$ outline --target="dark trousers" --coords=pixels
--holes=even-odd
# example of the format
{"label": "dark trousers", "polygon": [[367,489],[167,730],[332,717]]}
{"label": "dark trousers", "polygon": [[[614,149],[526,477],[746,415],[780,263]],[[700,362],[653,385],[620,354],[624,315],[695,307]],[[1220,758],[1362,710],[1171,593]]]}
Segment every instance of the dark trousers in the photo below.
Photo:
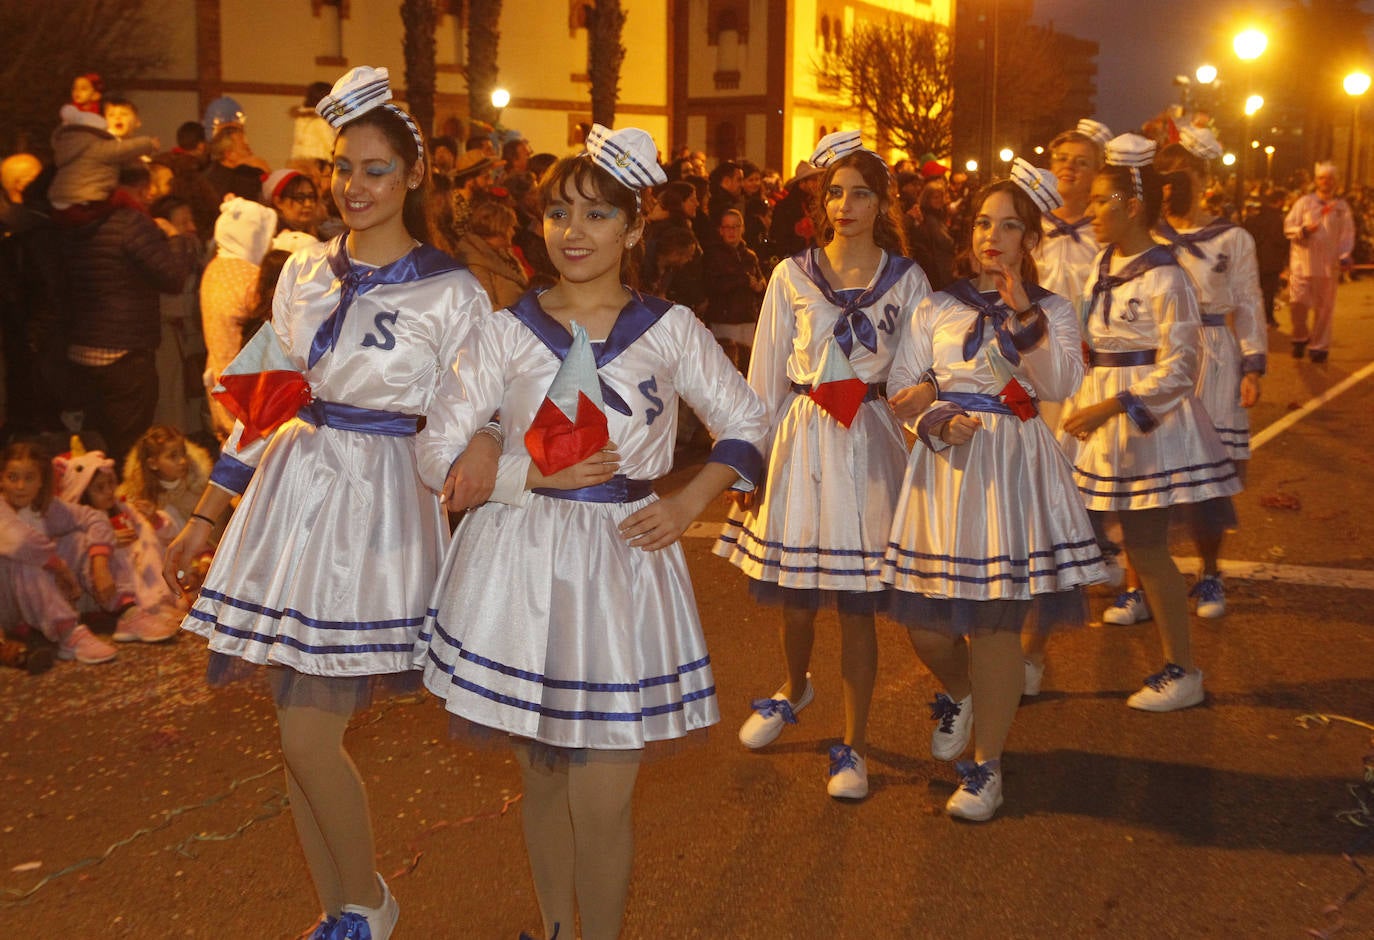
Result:
{"label": "dark trousers", "polygon": [[1280,287],[1281,271],[1269,273],[1260,273],[1259,281],[1263,298],[1264,309],[1266,320],[1269,324],[1275,324],[1274,308],[1276,295]]}
{"label": "dark trousers", "polygon": [[159,391],[155,350],[131,350],[112,364],[93,367],[70,363],[77,400],[85,413],[84,429],[98,432],[105,438],[107,455],[119,464],[138,439],[152,424],[158,399]]}

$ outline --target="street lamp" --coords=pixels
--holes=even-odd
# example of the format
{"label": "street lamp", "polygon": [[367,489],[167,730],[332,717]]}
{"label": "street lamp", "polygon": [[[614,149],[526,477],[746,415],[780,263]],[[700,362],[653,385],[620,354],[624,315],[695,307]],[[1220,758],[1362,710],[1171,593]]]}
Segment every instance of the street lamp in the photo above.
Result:
{"label": "street lamp", "polygon": [[1005,163],[1011,162],[1014,157],[1014,153],[1011,148],[1004,147],[999,152],[999,158]]}
{"label": "street lamp", "polygon": [[[1258,29],[1250,28],[1241,32],[1234,37],[1233,48],[1237,57],[1246,64],[1245,73],[1245,82],[1248,87],[1253,80],[1253,62],[1265,51],[1268,41],[1266,35]],[[1263,106],[1263,100],[1260,96],[1251,94],[1245,103],[1245,136],[1248,140],[1251,135],[1251,117]],[[1245,164],[1243,159],[1237,166],[1235,201],[1237,205],[1243,206],[1246,192],[1244,182]]]}
{"label": "street lamp", "polygon": [[1274,156],[1276,149],[1273,144],[1265,146],[1264,151],[1266,158],[1266,180],[1272,180],[1272,165]]}
{"label": "street lamp", "polygon": [[1234,165],[1237,159],[1235,154],[1232,152],[1226,152],[1222,158],[1223,165],[1229,167]]}
{"label": "street lamp", "polygon": [[1209,85],[1216,81],[1218,74],[1218,70],[1213,66],[1209,64],[1203,64],[1196,69],[1195,76],[1198,83],[1204,85]]}
{"label": "street lamp", "polygon": [[970,173],[977,173],[979,166],[977,159],[970,159],[966,161],[965,166],[966,171]]}
{"label": "street lamp", "polygon": [[499,112],[509,105],[511,98],[509,91],[503,88],[497,88],[492,91],[490,98],[492,106]]}
{"label": "street lamp", "polygon": [[1346,180],[1347,188],[1354,180],[1355,161],[1358,150],[1357,141],[1359,122],[1360,99],[1370,89],[1371,77],[1363,71],[1356,71],[1347,75],[1343,81],[1343,88],[1353,101],[1352,123],[1348,149]]}

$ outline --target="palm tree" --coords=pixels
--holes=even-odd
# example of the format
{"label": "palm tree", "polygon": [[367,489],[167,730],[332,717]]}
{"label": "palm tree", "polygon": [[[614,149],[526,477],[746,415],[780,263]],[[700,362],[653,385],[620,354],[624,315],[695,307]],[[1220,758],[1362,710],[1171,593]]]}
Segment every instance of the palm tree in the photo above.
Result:
{"label": "palm tree", "polygon": [[436,75],[435,32],[438,17],[435,0],[402,0],[401,15],[404,31],[403,45],[407,100],[411,114],[424,133],[428,136],[433,130]]}
{"label": "palm tree", "polygon": [[619,0],[596,0],[587,10],[588,42],[588,71],[590,78],[593,121],[608,127],[614,126],[620,70],[626,51],[620,41],[626,17]]}
{"label": "palm tree", "polygon": [[468,0],[467,73],[470,117],[494,126],[498,115],[491,101],[491,93],[497,87],[498,75],[497,57],[500,35],[501,0]]}

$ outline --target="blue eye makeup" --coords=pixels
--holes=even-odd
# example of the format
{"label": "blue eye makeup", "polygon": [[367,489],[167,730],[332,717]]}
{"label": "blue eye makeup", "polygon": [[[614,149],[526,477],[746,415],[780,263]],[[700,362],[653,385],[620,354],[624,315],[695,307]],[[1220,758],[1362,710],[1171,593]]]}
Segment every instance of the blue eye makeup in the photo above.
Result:
{"label": "blue eye makeup", "polygon": [[366,173],[370,176],[378,177],[388,175],[396,171],[397,165],[397,161],[394,157],[383,165],[370,164],[366,169]]}

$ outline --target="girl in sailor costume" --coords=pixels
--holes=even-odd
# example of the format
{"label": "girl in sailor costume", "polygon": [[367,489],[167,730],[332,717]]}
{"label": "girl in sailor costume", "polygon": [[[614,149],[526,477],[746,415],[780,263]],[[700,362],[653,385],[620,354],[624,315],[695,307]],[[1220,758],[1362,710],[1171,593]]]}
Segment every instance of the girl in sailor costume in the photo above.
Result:
{"label": "girl in sailor costume", "polygon": [[1079,121],[1075,129],[1060,133],[1049,144],[1050,168],[1054,175],[1062,204],[1053,210],[1042,213],[1042,236],[1032,252],[1038,274],[1038,285],[1062,297],[1074,299],[1082,295],[1094,259],[1101,248],[1092,232],[1088,203],[1093,178],[1103,164],[1104,147],[1112,135],[1106,126],[1094,120],[1085,118]]}
{"label": "girl in sailor costume", "polygon": [[[893,362],[888,391],[919,439],[911,453],[883,569],[883,579],[895,587],[890,613],[908,627],[915,652],[945,688],[931,705],[938,724],[932,738],[932,755],[945,761],[959,757],[973,734],[976,760],[957,764],[963,782],[945,805],[949,815],[977,821],[990,819],[1002,802],[1001,754],[1023,690],[1021,631],[1031,618],[1040,631],[1084,622],[1083,585],[1105,579],[1100,550],[1076,490],[1069,465],[1037,410],[1040,399],[1061,400],[1076,391],[1084,370],[1076,312],[1067,300],[1036,285],[1031,250],[1041,235],[1041,213],[1060,204],[1053,175],[1017,159],[1010,180],[992,184],[977,197],[970,258],[977,274],[927,298],[915,311]],[[906,392],[928,380],[938,389],[938,400],[915,414],[903,407]]]}
{"label": "girl in sailor costume", "polygon": [[[623,287],[622,262],[642,235],[639,190],[664,180],[650,135],[634,128],[611,132],[597,124],[588,138],[587,153],[555,164],[540,182],[545,242],[561,276],[557,284],[483,318],[460,353],[418,442],[424,479],[447,492],[460,481],[448,468],[498,407],[504,442],[494,499],[465,517],[446,556],[417,652],[426,683],[462,727],[511,740],[524,780],[522,823],[546,937],[572,938],[577,914],[584,939],[619,936],[633,860],[631,796],[645,747],[681,739],[718,721],[714,681],[679,535],[728,486],[751,489],[760,477],[767,424],[762,405],[692,310]],[[671,471],[679,398],[690,404],[717,441],[703,469],[680,492],[658,499],[652,482]]]}
{"label": "girl in sailor costume", "polygon": [[1201,323],[1194,289],[1170,249],[1150,237],[1163,200],[1160,179],[1150,164],[1155,144],[1135,134],[1114,137],[1107,147],[1107,165],[1094,179],[1091,203],[1096,234],[1107,246],[1099,256],[1084,299],[1083,336],[1090,349],[1090,367],[1077,394],[1065,404],[1060,438],[1075,465],[1074,478],[1101,540],[1104,515],[1115,510],[1120,521],[1125,545],[1155,613],[1166,662],[1126,704],[1149,711],[1169,711],[1199,704],[1204,698],[1201,672],[1192,661],[1185,584],[1168,552],[1169,507],[1233,495],[1241,485],[1222,441],[1195,395]]}
{"label": "girl in sailor costume", "polygon": [[[275,696],[292,814],[325,915],[313,936],[387,938],[396,922],[398,906],[378,874],[363,781],[342,745],[349,717],[365,703],[374,680],[407,672],[448,534],[441,506],[417,473],[414,434],[471,323],[490,308],[476,280],[447,256],[424,242],[427,173],[419,131],[407,113],[391,104],[386,70],[360,67],[341,78],[317,109],[338,130],[331,190],[350,233],[295,253],[285,265],[276,291],[272,321],[225,371],[224,389],[241,379],[286,396],[305,390],[274,431],[265,417],[266,399],[235,404],[238,420],[194,514],[169,548],[165,573],[170,583],[184,585],[187,572],[234,494],[243,494],[183,627],[209,639],[212,681],[222,681],[247,664],[265,664]],[[245,375],[254,359],[268,363],[259,376]]]}
{"label": "girl in sailor costume", "polygon": [[805,250],[775,267],[763,302],[748,380],[765,404],[773,427],[771,454],[761,496],[738,495],[715,551],[748,574],[755,599],[782,606],[781,642],[787,680],[771,698],[758,699],[738,735],[745,746],[758,749],[772,742],[813,698],[809,667],[817,610],[822,600],[837,605],[841,629],[841,668],[846,716],[843,742],[831,748],[829,795],[856,800],[867,796],[866,726],[878,662],[874,613],[886,602],[880,569],[905,464],[906,449],[902,431],[882,393],[891,361],[913,308],[930,292],[921,268],[903,256],[895,186],[880,156],[862,147],[858,131],[840,131],[823,138],[811,162],[825,168],[820,190],[822,248]]}
{"label": "girl in sailor costume", "polygon": [[[1210,129],[1183,126],[1179,143],[1166,146],[1154,162],[1164,184],[1164,213],[1155,234],[1172,246],[1179,264],[1187,271],[1197,292],[1202,325],[1196,395],[1208,413],[1243,483],[1250,453],[1248,409],[1259,401],[1267,357],[1267,333],[1254,239],[1243,227],[1207,212],[1202,205],[1209,161],[1219,157],[1222,151]],[[1197,615],[1215,619],[1225,613],[1225,593],[1217,564],[1224,533],[1236,517],[1228,499],[1195,504],[1190,520],[1196,545],[1202,561],[1201,577],[1190,593],[1197,598]]]}

